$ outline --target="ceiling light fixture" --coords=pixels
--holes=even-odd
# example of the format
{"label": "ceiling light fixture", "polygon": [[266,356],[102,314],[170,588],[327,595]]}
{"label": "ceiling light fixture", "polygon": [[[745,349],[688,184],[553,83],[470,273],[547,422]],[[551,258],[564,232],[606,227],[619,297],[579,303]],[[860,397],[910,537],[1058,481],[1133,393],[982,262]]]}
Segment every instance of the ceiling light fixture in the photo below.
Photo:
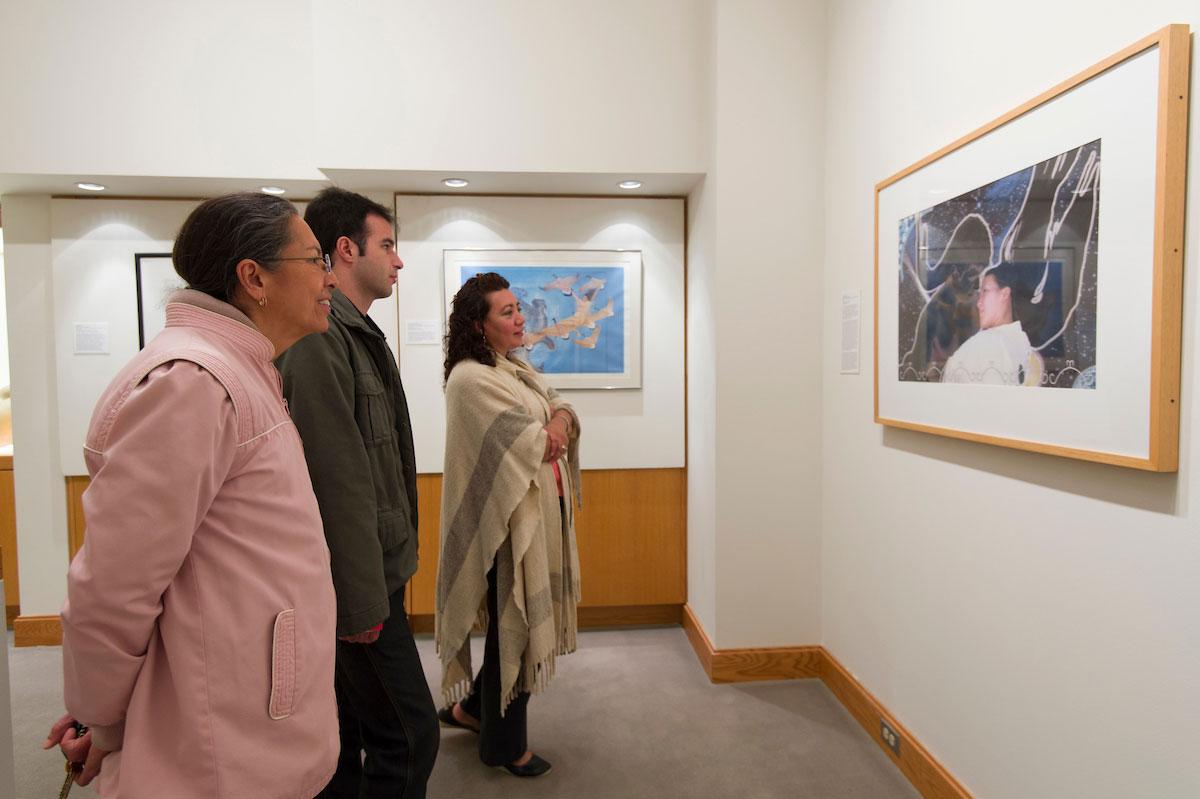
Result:
{"label": "ceiling light fixture", "polygon": [[445,178],[442,182],[446,187],[453,188],[462,188],[469,185],[469,181],[459,178]]}
{"label": "ceiling light fixture", "polygon": [[617,184],[620,189],[631,190],[641,188],[643,184],[640,180],[624,180]]}
{"label": "ceiling light fixture", "polygon": [[106,186],[97,183],[85,182],[79,182],[75,184],[78,188],[83,190],[97,192],[106,190]]}
{"label": "ceiling light fixture", "polygon": [[281,195],[286,192],[286,188],[275,186],[263,186],[259,189],[264,193],[275,195]]}

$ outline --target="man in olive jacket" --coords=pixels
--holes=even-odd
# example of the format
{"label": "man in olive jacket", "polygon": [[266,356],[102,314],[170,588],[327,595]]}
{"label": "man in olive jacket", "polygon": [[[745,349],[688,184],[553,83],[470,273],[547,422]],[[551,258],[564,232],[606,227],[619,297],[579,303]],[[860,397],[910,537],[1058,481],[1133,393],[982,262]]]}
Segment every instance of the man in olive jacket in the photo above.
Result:
{"label": "man in olive jacket", "polygon": [[[424,797],[440,740],[436,713],[404,608],[404,587],[417,568],[417,513],[416,470],[411,424],[397,364],[382,332],[366,314],[373,302],[391,295],[402,262],[396,254],[391,214],[384,206],[352,192],[329,187],[308,204],[305,218],[331,262],[339,285],[330,302],[328,331],[301,339],[277,360],[293,420],[300,433],[331,556],[332,574],[337,600],[337,647],[335,680],[341,735],[339,767],[321,797]],[[312,268],[298,262],[280,268]]]}

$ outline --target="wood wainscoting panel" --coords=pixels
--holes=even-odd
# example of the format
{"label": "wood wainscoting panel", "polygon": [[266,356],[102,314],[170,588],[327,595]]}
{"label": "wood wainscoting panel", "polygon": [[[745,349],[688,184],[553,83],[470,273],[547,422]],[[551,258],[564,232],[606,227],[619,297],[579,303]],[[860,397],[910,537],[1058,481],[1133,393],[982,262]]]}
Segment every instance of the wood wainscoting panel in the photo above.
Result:
{"label": "wood wainscoting panel", "polygon": [[[682,469],[641,469],[633,470],[589,470],[582,472],[583,507],[576,516],[576,530],[582,574],[581,626],[585,617],[583,607],[609,608],[616,619],[620,617],[619,609],[664,606],[657,618],[673,615],[677,623],[680,606],[686,601],[686,472]],[[409,612],[413,615],[430,615],[434,613],[439,541],[441,474],[418,475],[418,497],[420,566],[410,583]],[[658,621],[618,621],[613,624],[675,623]],[[638,611],[643,616],[650,611]]]}
{"label": "wood wainscoting panel", "polygon": [[0,551],[3,555],[0,565],[0,576],[4,583],[5,624],[10,628],[14,617],[19,614],[19,588],[18,555],[16,531],[14,476],[11,456],[1,456],[0,461]]}
{"label": "wood wainscoting panel", "polygon": [[62,644],[62,630],[60,617],[56,615],[42,615],[38,616],[19,616],[13,621],[14,639],[14,646],[20,647],[39,646],[57,646]]}
{"label": "wood wainscoting panel", "polygon": [[[580,629],[593,629],[626,627],[676,625],[681,623],[682,608],[678,605],[652,605],[648,606],[594,607],[578,607],[578,624]],[[414,633],[432,633],[434,629],[434,614],[414,614],[409,617],[410,627]]]}
{"label": "wood wainscoting panel", "polygon": [[[418,570],[408,583],[409,592],[408,611],[410,616],[427,615],[432,619],[435,607],[437,565],[440,553],[439,540],[442,474],[419,474],[417,478],[419,527],[418,531],[419,563]],[[432,622],[427,629],[419,632],[432,632]],[[418,632],[414,619],[414,632]]]}
{"label": "wood wainscoting panel", "polygon": [[90,483],[89,476],[66,476],[67,513],[68,525],[68,547],[69,559],[73,559],[83,544],[85,532],[85,521],[82,503],[82,495]]}
{"label": "wood wainscoting panel", "polygon": [[582,605],[609,607],[653,605],[682,605],[686,600],[686,473],[684,469],[640,469],[636,470],[589,470],[582,473],[583,506],[575,518],[582,582]]}
{"label": "wood wainscoting panel", "polygon": [[[582,473],[584,507],[577,512],[576,529],[580,555],[583,596],[580,612],[580,626],[627,626],[678,623],[686,594],[686,472],[682,469],[641,469],[637,470],[589,470]],[[433,630],[421,617],[434,614],[439,538],[442,475],[422,474],[417,476],[419,568],[409,583],[406,601],[415,631]],[[69,549],[72,558],[82,544],[85,528],[81,497],[89,482],[86,476],[66,477]]]}

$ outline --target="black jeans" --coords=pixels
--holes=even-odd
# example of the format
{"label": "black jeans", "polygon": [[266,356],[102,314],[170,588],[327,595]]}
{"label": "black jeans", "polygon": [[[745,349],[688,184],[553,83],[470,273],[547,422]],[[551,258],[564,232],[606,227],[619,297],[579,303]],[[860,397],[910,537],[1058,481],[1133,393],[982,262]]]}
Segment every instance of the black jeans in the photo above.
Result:
{"label": "black jeans", "polygon": [[335,776],[319,795],[320,799],[399,799],[423,799],[440,743],[436,712],[404,608],[404,593],[402,588],[390,596],[390,614],[374,644],[337,643],[335,680],[340,730],[341,750]]}
{"label": "black jeans", "polygon": [[498,631],[499,617],[497,605],[496,568],[494,564],[488,574],[488,602],[489,624],[486,633],[483,663],[473,682],[471,694],[461,702],[461,710],[480,721],[479,752],[482,762],[490,766],[500,766],[519,759],[527,749],[527,704],[531,695],[520,692],[507,707],[504,716],[500,715],[501,694]]}

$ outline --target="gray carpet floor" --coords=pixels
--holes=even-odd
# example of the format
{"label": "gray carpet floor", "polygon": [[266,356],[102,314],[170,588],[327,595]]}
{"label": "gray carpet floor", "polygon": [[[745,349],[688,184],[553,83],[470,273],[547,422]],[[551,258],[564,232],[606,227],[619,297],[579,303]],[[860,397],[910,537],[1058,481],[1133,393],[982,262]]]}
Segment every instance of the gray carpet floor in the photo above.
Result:
{"label": "gray carpet floor", "polygon": [[[549,775],[523,781],[478,762],[474,733],[443,727],[440,752],[429,787],[429,797],[568,797],[572,799],[709,798],[908,799],[920,796],[820,681],[812,680],[714,685],[707,680],[681,628],[584,631],[578,652],[559,661],[557,675],[546,692],[530,701],[530,747],[555,765]],[[39,749],[47,729],[61,711],[61,656],[59,648],[14,648],[8,633],[18,799],[55,796],[63,776],[61,756]],[[436,684],[440,671],[430,636],[420,636],[417,641],[428,678]],[[91,790],[75,788],[71,797],[96,796]]]}

